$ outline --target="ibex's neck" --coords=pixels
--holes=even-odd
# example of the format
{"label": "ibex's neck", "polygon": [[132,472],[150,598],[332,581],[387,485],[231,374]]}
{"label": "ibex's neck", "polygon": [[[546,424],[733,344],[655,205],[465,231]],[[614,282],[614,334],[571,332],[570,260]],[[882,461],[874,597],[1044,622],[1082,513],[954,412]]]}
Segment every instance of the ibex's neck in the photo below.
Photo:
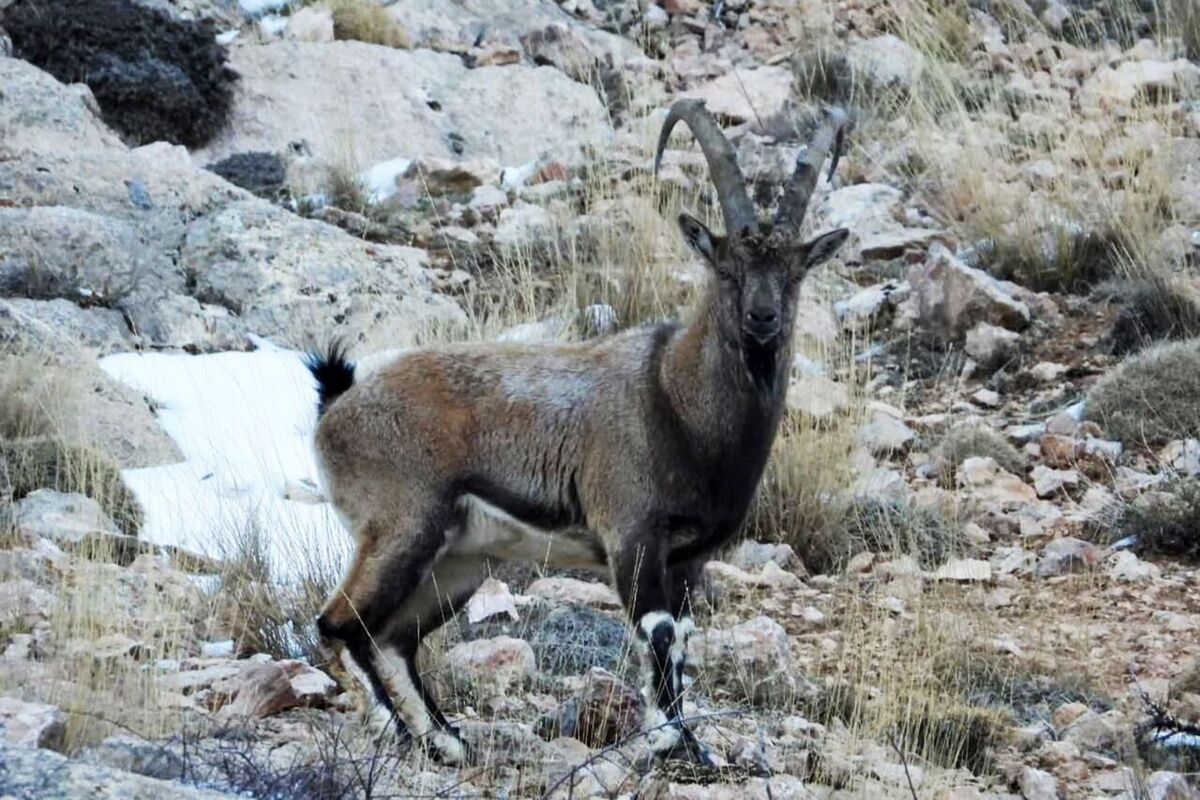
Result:
{"label": "ibex's neck", "polygon": [[663,356],[660,378],[670,402],[698,450],[715,455],[732,448],[761,444],[769,449],[783,407],[791,356],[791,338],[775,355],[774,372],[762,383],[756,383],[747,367],[741,349],[723,340],[719,332],[715,289],[710,287],[691,321],[667,346]]}

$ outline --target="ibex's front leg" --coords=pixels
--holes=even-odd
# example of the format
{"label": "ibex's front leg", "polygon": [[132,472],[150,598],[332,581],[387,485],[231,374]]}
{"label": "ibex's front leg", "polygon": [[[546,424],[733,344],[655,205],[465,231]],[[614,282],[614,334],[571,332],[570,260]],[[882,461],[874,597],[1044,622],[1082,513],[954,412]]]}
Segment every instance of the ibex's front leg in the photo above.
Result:
{"label": "ibex's front leg", "polygon": [[624,548],[613,561],[614,575],[618,591],[635,627],[635,639],[641,652],[644,693],[647,705],[645,724],[652,752],[660,758],[682,758],[706,765],[713,763],[708,753],[682,721],[682,684],[687,640],[693,629],[690,615],[683,615],[685,604],[674,595],[675,576],[668,574],[661,539],[649,537],[629,537]]}

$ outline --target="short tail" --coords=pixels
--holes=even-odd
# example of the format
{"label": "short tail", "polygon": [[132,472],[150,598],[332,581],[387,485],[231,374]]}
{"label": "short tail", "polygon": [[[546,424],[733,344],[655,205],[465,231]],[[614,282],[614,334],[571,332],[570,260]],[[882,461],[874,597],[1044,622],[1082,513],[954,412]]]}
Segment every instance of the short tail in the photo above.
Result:
{"label": "short tail", "polygon": [[322,416],[336,398],[352,387],[355,379],[355,365],[347,359],[345,346],[338,340],[334,340],[325,351],[309,351],[304,358],[304,363],[317,382],[318,398],[318,417]]}

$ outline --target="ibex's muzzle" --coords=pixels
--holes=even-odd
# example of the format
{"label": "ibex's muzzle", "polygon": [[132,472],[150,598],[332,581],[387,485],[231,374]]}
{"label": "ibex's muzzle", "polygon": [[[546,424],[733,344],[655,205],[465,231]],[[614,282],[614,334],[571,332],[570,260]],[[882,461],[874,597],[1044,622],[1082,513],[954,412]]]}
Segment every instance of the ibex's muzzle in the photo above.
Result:
{"label": "ibex's muzzle", "polygon": [[762,346],[768,346],[781,334],[781,323],[779,315],[774,308],[757,308],[749,311],[745,314],[742,325],[743,333],[755,344]]}

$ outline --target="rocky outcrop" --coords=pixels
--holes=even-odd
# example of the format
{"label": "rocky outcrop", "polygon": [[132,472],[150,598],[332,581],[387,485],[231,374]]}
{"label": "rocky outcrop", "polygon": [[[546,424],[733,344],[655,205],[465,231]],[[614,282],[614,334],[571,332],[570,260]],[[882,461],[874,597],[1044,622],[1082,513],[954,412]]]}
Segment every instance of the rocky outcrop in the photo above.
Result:
{"label": "rocky outcrop", "polygon": [[335,227],[297,217],[197,167],[185,149],[160,143],[128,150],[97,119],[85,91],[62,85],[22,61],[0,58],[0,78],[7,95],[0,109],[0,186],[7,187],[0,202],[0,286],[5,294],[88,305],[77,313],[16,301],[4,314],[32,336],[55,339],[38,323],[63,318],[70,326],[57,333],[107,352],[132,343],[205,350],[249,347],[249,333],[299,346],[304,335],[350,328],[370,344],[405,342],[433,324],[453,324],[464,319],[456,303],[435,292],[420,253],[406,248],[368,245]]}
{"label": "rocky outcrop", "polygon": [[604,144],[612,136],[605,111],[595,92],[553,68],[516,65],[467,69],[456,56],[425,50],[404,51],[346,40],[323,44],[280,42],[265,46],[234,47],[230,61],[241,76],[229,127],[195,157],[204,164],[241,151],[283,151],[291,142],[304,141],[317,161],[333,165],[351,158],[363,167],[397,157],[494,158],[506,165],[520,165],[548,153],[577,162],[581,146]]}

